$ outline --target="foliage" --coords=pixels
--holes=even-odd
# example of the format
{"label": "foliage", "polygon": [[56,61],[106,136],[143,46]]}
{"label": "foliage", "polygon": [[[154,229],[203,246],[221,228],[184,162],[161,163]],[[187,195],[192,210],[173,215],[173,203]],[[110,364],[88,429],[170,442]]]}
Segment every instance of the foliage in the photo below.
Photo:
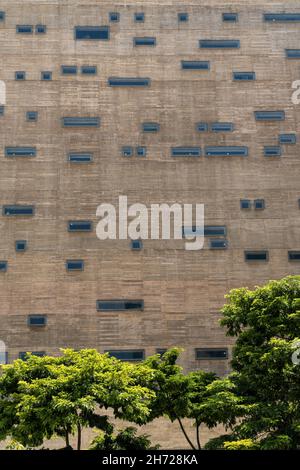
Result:
{"label": "foliage", "polygon": [[125,429],[121,430],[116,434],[114,434],[112,429],[111,432],[107,433],[100,432],[95,438],[92,442],[90,446],[90,450],[145,450],[158,449],[159,446],[151,446],[151,442],[148,435],[144,434],[140,435],[137,435],[137,429],[133,427],[126,427]]}

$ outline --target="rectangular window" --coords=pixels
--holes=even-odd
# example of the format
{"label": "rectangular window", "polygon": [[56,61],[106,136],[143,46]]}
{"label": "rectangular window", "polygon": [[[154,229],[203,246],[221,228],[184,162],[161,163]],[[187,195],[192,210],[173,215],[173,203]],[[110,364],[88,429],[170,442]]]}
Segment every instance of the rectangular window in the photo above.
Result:
{"label": "rectangular window", "polygon": [[110,354],[108,355],[122,361],[140,361],[144,360],[145,356],[144,350],[107,350],[103,352]]}
{"label": "rectangular window", "polygon": [[139,13],[135,13],[134,16],[134,21],[137,22],[144,22],[145,20],[145,14],[141,12],[137,12]]}
{"label": "rectangular window", "polygon": [[76,75],[77,73],[77,66],[73,65],[62,65],[61,68],[61,73],[64,75]]}
{"label": "rectangular window", "polygon": [[27,241],[25,240],[17,240],[15,243],[15,248],[16,252],[22,252],[26,251],[27,247]]}
{"label": "rectangular window", "polygon": [[33,26],[31,25],[17,25],[16,28],[16,32],[19,33],[25,34],[29,34],[33,33]]}
{"label": "rectangular window", "polygon": [[280,121],[285,120],[285,112],[283,111],[255,111],[254,113],[256,122],[257,121]]}
{"label": "rectangular window", "polygon": [[201,148],[199,147],[175,147],[171,148],[171,156],[175,157],[180,156],[178,157],[184,156],[188,156],[199,157],[201,154]]}
{"label": "rectangular window", "polygon": [[78,40],[109,40],[109,26],[76,26],[75,29],[75,39]]}
{"label": "rectangular window", "polygon": [[35,33],[38,34],[45,34],[47,29],[46,25],[36,25],[35,29]]}
{"label": "rectangular window", "polygon": [[52,72],[48,71],[42,71],[41,74],[41,80],[44,81],[51,81],[52,79]]}
{"label": "rectangular window", "polygon": [[30,354],[33,356],[39,357],[43,357],[47,354],[46,353],[45,351],[33,351],[31,352],[19,352],[19,359],[24,360],[24,361],[28,359]]}
{"label": "rectangular window", "polygon": [[233,72],[233,80],[236,81],[249,81],[256,80],[256,76],[255,72]]}
{"label": "rectangular window", "polygon": [[240,41],[238,40],[233,40],[226,39],[222,40],[200,40],[199,43],[199,47],[202,48],[208,48],[212,49],[219,48],[227,49],[226,48],[230,49],[235,48],[240,48]]}
{"label": "rectangular window", "polygon": [[205,227],[204,225],[204,236],[226,236],[227,232],[226,226],[210,226],[206,225]]}
{"label": "rectangular window", "polygon": [[144,301],[142,300],[125,300],[121,299],[123,300],[97,300],[96,305],[97,311],[114,311],[135,310],[139,310],[143,311],[144,309]]}
{"label": "rectangular window", "polygon": [[204,132],[208,131],[208,123],[202,122],[200,122],[196,124],[196,130],[200,132]]}
{"label": "rectangular window", "polygon": [[300,49],[285,49],[286,55],[287,58],[290,59],[300,59]]}
{"label": "rectangular window", "polygon": [[140,251],[143,247],[143,245],[142,240],[131,240],[131,249],[134,251]]}
{"label": "rectangular window", "polygon": [[92,161],[93,159],[93,155],[90,153],[70,153],[68,156],[68,158],[69,162],[74,163],[88,163]]}
{"label": "rectangular window", "polygon": [[205,155],[208,156],[248,156],[248,147],[236,146],[208,146],[210,147],[205,147]]}
{"label": "rectangular window", "polygon": [[267,261],[269,260],[269,256],[268,251],[244,251],[245,261]]}
{"label": "rectangular window", "polygon": [[223,13],[222,16],[224,22],[237,22],[238,20],[238,14],[236,13]]}
{"label": "rectangular window", "polygon": [[279,137],[279,143],[282,144],[296,144],[296,134],[280,134]]}
{"label": "rectangular window", "polygon": [[288,257],[289,261],[300,261],[300,251],[288,251]]}
{"label": "rectangular window", "polygon": [[0,11],[0,20],[1,22],[5,21],[5,12],[4,11]]}
{"label": "rectangular window", "polygon": [[0,364],[3,365],[8,364],[8,352],[4,350],[5,351],[1,350],[3,351],[0,351]]}
{"label": "rectangular window", "polygon": [[98,117],[63,117],[62,120],[63,127],[99,127],[100,125],[100,118]]}
{"label": "rectangular window", "polygon": [[240,208],[244,210],[244,209],[249,210],[247,209],[251,209],[251,201],[248,199],[244,199],[240,200]]}
{"label": "rectangular window", "polygon": [[67,260],[66,263],[66,270],[69,271],[83,271],[84,269],[84,261],[82,260]]}
{"label": "rectangular window", "polygon": [[127,157],[132,157],[133,155],[133,147],[129,146],[126,146],[122,147],[122,156]]}
{"label": "rectangular window", "polygon": [[3,215],[8,216],[32,216],[35,214],[35,210],[34,206],[16,205],[6,205],[4,206],[3,207]]}
{"label": "rectangular window", "polygon": [[169,350],[166,348],[157,348],[156,350],[156,354],[160,355],[158,356],[163,356],[163,354],[164,354]]}
{"label": "rectangular window", "polygon": [[4,116],[5,110],[5,106],[4,105],[0,105],[0,116]]}
{"label": "rectangular window", "polygon": [[24,71],[18,71],[16,72],[15,73],[15,80],[19,81],[22,80],[22,81],[26,79],[26,72]]}
{"label": "rectangular window", "polygon": [[6,272],[7,270],[8,265],[7,261],[0,260],[0,272]]}
{"label": "rectangular window", "polygon": [[133,40],[134,46],[156,46],[156,38],[154,37],[135,37]]}
{"label": "rectangular window", "polygon": [[32,122],[32,121],[34,122],[38,120],[38,112],[36,111],[27,111],[26,114],[26,120]]}
{"label": "rectangular window", "polygon": [[150,79],[148,78],[124,78],[110,77],[108,80],[108,85],[111,86],[117,86],[115,87],[122,86],[130,86],[139,87],[150,86]]}
{"label": "rectangular window", "polygon": [[264,16],[264,21],[271,22],[299,22],[300,20],[300,13],[265,13]]}
{"label": "rectangular window", "polygon": [[97,66],[82,66],[81,69],[81,74],[86,75],[96,75],[97,73]]}
{"label": "rectangular window", "polygon": [[210,249],[227,249],[228,247],[228,241],[225,239],[212,239],[209,241],[209,245]]}
{"label": "rectangular window", "polygon": [[152,133],[159,132],[160,128],[160,124],[159,123],[151,122],[144,122],[142,125],[142,131],[144,132],[148,132]]}
{"label": "rectangular window", "polygon": [[92,231],[92,222],[90,221],[77,220],[75,221],[69,221],[68,224],[68,231],[73,232],[88,232]]}
{"label": "rectangular window", "polygon": [[136,148],[136,155],[139,157],[146,157],[147,151],[146,147],[139,146],[137,147]]}
{"label": "rectangular window", "polygon": [[181,68],[187,70],[210,70],[210,62],[208,61],[192,61],[182,60],[181,63]]}
{"label": "rectangular window", "polygon": [[5,156],[8,157],[35,157],[37,154],[36,148],[34,147],[5,147]]}
{"label": "rectangular window", "polygon": [[234,130],[234,125],[233,123],[223,122],[216,122],[211,124],[211,131],[214,132],[230,132]]}
{"label": "rectangular window", "polygon": [[47,316],[45,315],[29,315],[28,318],[28,326],[37,327],[42,327],[46,326],[47,322]]}
{"label": "rectangular window", "polygon": [[265,146],[264,149],[264,156],[281,156],[281,147],[279,146]]}
{"label": "rectangular window", "polygon": [[254,209],[257,210],[261,210],[265,209],[265,203],[264,199],[258,199],[254,200]]}
{"label": "rectangular window", "polygon": [[188,13],[184,12],[180,12],[182,13],[178,13],[178,22],[187,22],[189,18],[188,15]]}
{"label": "rectangular window", "polygon": [[110,12],[109,15],[109,21],[112,22],[119,22],[120,20],[120,14],[117,12]]}
{"label": "rectangular window", "polygon": [[228,359],[228,349],[226,348],[197,348],[195,351],[195,355],[197,360],[224,360]]}

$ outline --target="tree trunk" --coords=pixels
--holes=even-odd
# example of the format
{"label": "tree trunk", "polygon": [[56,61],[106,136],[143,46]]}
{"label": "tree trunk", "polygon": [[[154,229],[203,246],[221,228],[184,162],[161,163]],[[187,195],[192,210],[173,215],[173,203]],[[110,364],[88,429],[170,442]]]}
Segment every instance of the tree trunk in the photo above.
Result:
{"label": "tree trunk", "polygon": [[81,450],[81,427],[79,423],[77,425],[77,432],[78,430],[77,439],[77,450]]}
{"label": "tree trunk", "polygon": [[200,423],[196,423],[196,435],[198,447],[199,450],[201,450],[200,435],[199,433],[200,429]]}
{"label": "tree trunk", "polygon": [[197,450],[196,449],[192,442],[189,438],[185,430],[180,418],[177,418],[181,429],[187,441],[193,450]]}
{"label": "tree trunk", "polygon": [[70,447],[69,437],[69,433],[67,429],[65,432],[65,438],[67,448],[69,445]]}

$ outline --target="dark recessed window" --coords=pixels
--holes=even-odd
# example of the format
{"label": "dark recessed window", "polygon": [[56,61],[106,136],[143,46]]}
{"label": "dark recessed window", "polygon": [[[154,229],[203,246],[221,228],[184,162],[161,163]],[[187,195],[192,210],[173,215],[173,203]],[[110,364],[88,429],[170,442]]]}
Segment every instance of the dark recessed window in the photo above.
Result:
{"label": "dark recessed window", "polygon": [[135,251],[138,251],[142,249],[143,247],[143,245],[142,240],[131,240],[131,249]]}
{"label": "dark recessed window", "polygon": [[144,122],[142,125],[142,131],[144,132],[148,132],[152,133],[159,132],[160,128],[160,124],[159,123],[151,122]]}
{"label": "dark recessed window", "polygon": [[156,350],[156,354],[160,355],[161,356],[166,352],[169,350],[166,348],[157,348]]}
{"label": "dark recessed window", "polygon": [[117,12],[110,12],[109,15],[109,21],[112,22],[119,22],[120,20],[120,14]]}
{"label": "dark recessed window", "polygon": [[206,225],[204,228],[204,236],[226,236],[227,230],[226,231],[226,226],[210,226]]}
{"label": "dark recessed window", "polygon": [[136,147],[136,155],[139,157],[146,157],[147,152],[147,148],[143,146],[140,146]]}
{"label": "dark recessed window", "polygon": [[188,13],[184,12],[180,12],[182,13],[178,13],[178,22],[187,22],[189,18]]}
{"label": "dark recessed window", "polygon": [[24,71],[18,71],[16,72],[15,73],[15,80],[19,81],[22,80],[22,81],[26,79],[26,72]]}
{"label": "dark recessed window", "polygon": [[300,49],[285,49],[286,55],[287,58],[292,59],[300,59]]}
{"label": "dark recessed window", "polygon": [[205,155],[208,156],[242,156],[244,157],[248,155],[248,147],[234,146],[211,146],[209,147],[205,147]]}
{"label": "dark recessed window", "polygon": [[7,261],[0,260],[0,272],[6,272],[7,270],[8,265]]}
{"label": "dark recessed window", "polygon": [[181,68],[185,70],[210,70],[210,62],[208,61],[192,61],[182,60],[181,63]]}
{"label": "dark recessed window", "polygon": [[107,350],[103,352],[110,354],[108,355],[110,356],[123,361],[140,361],[144,360],[145,355],[144,350]]}
{"label": "dark recessed window", "polygon": [[33,33],[33,26],[31,25],[17,25],[16,28],[16,32],[18,33],[29,34]]}
{"label": "dark recessed window", "polygon": [[243,209],[251,209],[251,201],[248,199],[243,199],[241,200],[240,201],[240,208]]}
{"label": "dark recessed window", "polygon": [[29,315],[28,318],[28,326],[35,327],[42,327],[46,326],[47,322],[47,316],[45,315]]}
{"label": "dark recessed window", "polygon": [[96,75],[97,73],[97,66],[82,66],[81,69],[81,74],[88,75]]}
{"label": "dark recessed window", "polygon": [[240,46],[240,41],[238,40],[231,40],[228,39],[224,40],[200,40],[199,43],[199,47],[202,48],[208,48],[212,49],[219,48],[226,49],[239,48]]}
{"label": "dark recessed window", "polygon": [[15,243],[15,248],[16,252],[22,252],[26,251],[27,247],[27,241],[25,240],[17,240]]}
{"label": "dark recessed window", "polygon": [[3,365],[8,364],[8,353],[9,352],[1,350],[3,351],[0,351],[0,364]]}
{"label": "dark recessed window", "polygon": [[92,229],[92,223],[91,221],[87,221],[78,220],[74,221],[69,221],[68,224],[68,231],[73,232],[90,232]]}
{"label": "dark recessed window", "polygon": [[300,251],[289,251],[288,253],[288,257],[289,261],[300,261]]}
{"label": "dark recessed window", "polygon": [[209,242],[209,248],[214,250],[215,249],[219,250],[222,249],[227,249],[228,247],[228,241],[225,239],[211,239]]}
{"label": "dark recessed window", "polygon": [[234,130],[234,125],[233,123],[223,122],[216,122],[211,124],[211,131],[214,132],[230,132]]}
{"label": "dark recessed window", "polygon": [[0,116],[4,116],[5,112],[5,106],[4,105],[0,105]]}
{"label": "dark recessed window", "polygon": [[121,86],[138,87],[150,86],[150,79],[148,78],[124,78],[110,77],[108,80],[108,85],[110,86],[117,87]]}
{"label": "dark recessed window", "polygon": [[97,310],[100,311],[114,311],[135,310],[144,310],[144,301],[142,300],[97,300],[96,305]]}
{"label": "dark recessed window", "polygon": [[257,121],[280,121],[285,120],[285,112],[283,111],[255,111],[254,113],[256,122]]}
{"label": "dark recessed window", "polygon": [[43,357],[47,354],[46,353],[45,351],[34,351],[30,352],[19,352],[19,359],[23,360],[27,360],[30,356],[28,355],[31,354],[33,356],[39,357]]}
{"label": "dark recessed window", "polygon": [[195,351],[196,359],[199,360],[223,360],[228,358],[228,349],[226,348],[197,348]]}
{"label": "dark recessed window", "polygon": [[265,209],[265,203],[264,199],[258,199],[254,200],[254,209],[257,210],[261,210]]}
{"label": "dark recessed window", "polygon": [[271,22],[299,22],[300,20],[300,13],[265,13],[264,16],[264,21]]}
{"label": "dark recessed window", "polygon": [[171,149],[171,156],[176,157],[186,156],[199,157],[201,154],[201,148],[199,147],[174,147],[172,148]]}
{"label": "dark recessed window", "polygon": [[256,79],[256,75],[255,72],[233,72],[233,80],[236,81],[252,81]]}
{"label": "dark recessed window", "polygon": [[126,146],[122,147],[122,155],[125,157],[129,157],[133,156],[133,147],[129,146]]}
{"label": "dark recessed window", "polygon": [[0,22],[6,21],[5,20],[5,12],[4,11],[0,11]]}
{"label": "dark recessed window", "polygon": [[69,162],[74,163],[88,163],[92,161],[93,159],[93,155],[90,153],[70,153],[68,156],[68,158]]}
{"label": "dark recessed window", "polygon": [[296,144],[296,134],[280,134],[279,137],[279,143],[282,144]]}
{"label": "dark recessed window", "polygon": [[237,22],[238,20],[238,14],[236,13],[223,13],[222,17],[224,22]]}
{"label": "dark recessed window", "polygon": [[196,124],[196,130],[200,132],[204,132],[208,131],[208,123],[202,122],[200,122]]}
{"label": "dark recessed window", "polygon": [[35,33],[38,34],[45,34],[47,29],[46,25],[36,25],[35,29]]}
{"label": "dark recessed window", "polygon": [[99,127],[100,125],[100,118],[98,117],[63,117],[62,120],[63,127]]}
{"label": "dark recessed window", "polygon": [[134,47],[135,46],[156,46],[156,38],[154,37],[135,37],[133,40]]}
{"label": "dark recessed window", "polygon": [[282,152],[281,151],[281,147],[279,146],[265,146],[264,149],[264,156],[281,156]]}
{"label": "dark recessed window", "polygon": [[35,157],[37,153],[36,148],[34,147],[5,147],[5,156],[8,157]]}
{"label": "dark recessed window", "polygon": [[268,251],[244,251],[245,261],[268,261],[269,257]]}
{"label": "dark recessed window", "polygon": [[38,119],[38,112],[36,111],[27,111],[26,114],[26,120],[31,122],[33,121],[37,121]]}
{"label": "dark recessed window", "polygon": [[16,205],[6,205],[4,206],[3,207],[3,215],[8,216],[32,216],[35,214],[35,210],[34,206]]}
{"label": "dark recessed window", "polygon": [[75,29],[75,39],[78,40],[109,40],[109,27],[107,26],[76,26]]}
{"label": "dark recessed window", "polygon": [[137,22],[144,22],[145,20],[145,14],[141,12],[138,12],[134,14],[134,21]]}
{"label": "dark recessed window", "polygon": [[77,66],[73,65],[62,65],[61,68],[61,73],[65,75],[76,75],[77,73]]}
{"label": "dark recessed window", "polygon": [[48,71],[42,71],[41,74],[41,80],[44,81],[51,81],[52,79],[52,72]]}
{"label": "dark recessed window", "polygon": [[69,271],[83,271],[84,269],[84,261],[82,260],[67,260],[66,263],[66,270]]}

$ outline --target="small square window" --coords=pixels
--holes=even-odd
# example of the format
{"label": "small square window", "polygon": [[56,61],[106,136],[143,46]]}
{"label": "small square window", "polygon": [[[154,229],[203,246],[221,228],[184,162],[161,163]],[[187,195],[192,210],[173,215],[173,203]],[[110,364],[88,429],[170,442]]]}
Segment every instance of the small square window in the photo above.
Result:
{"label": "small square window", "polygon": [[146,157],[147,151],[146,147],[136,147],[136,155],[139,157]]}
{"label": "small square window", "polygon": [[8,265],[7,261],[5,261],[1,260],[0,263],[0,272],[5,272],[7,271],[7,267]]}
{"label": "small square window", "polygon": [[134,18],[135,22],[144,22],[145,20],[145,14],[141,12],[136,13],[134,14]]}
{"label": "small square window", "polygon": [[26,120],[30,122],[34,122],[38,120],[38,112],[36,111],[27,111],[26,114]]}
{"label": "small square window", "polygon": [[200,132],[207,132],[208,130],[208,123],[202,122],[200,122],[196,124],[196,130]]}
{"label": "small square window", "polygon": [[265,203],[264,199],[258,199],[254,200],[254,206],[255,210],[261,210],[265,209]]}
{"label": "small square window", "polygon": [[22,252],[26,251],[27,247],[27,241],[25,240],[17,240],[15,243],[15,250],[18,252]]}
{"label": "small square window", "polygon": [[133,148],[128,146],[126,146],[122,148],[122,155],[125,157],[131,157],[133,154]]}
{"label": "small square window", "polygon": [[110,12],[109,15],[109,21],[112,22],[119,22],[120,20],[120,14],[117,12]]}
{"label": "small square window", "polygon": [[0,22],[6,21],[5,20],[5,12],[4,11],[0,11]]}
{"label": "small square window", "polygon": [[35,33],[38,34],[45,34],[47,29],[46,25],[36,25],[35,29]]}
{"label": "small square window", "polygon": [[0,116],[3,116],[5,112],[5,106],[4,105],[0,105]]}
{"label": "small square window", "polygon": [[241,200],[240,201],[240,208],[243,209],[251,209],[251,201],[248,199],[243,199]]}
{"label": "small square window", "polygon": [[26,72],[24,71],[18,71],[16,72],[15,73],[15,80],[25,80],[26,78]]}
{"label": "small square window", "polygon": [[52,79],[52,72],[48,71],[42,71],[41,74],[41,80],[44,81],[51,81]]}
{"label": "small square window", "polygon": [[184,12],[180,13],[178,13],[178,22],[187,22],[189,18],[188,15],[188,13]]}
{"label": "small square window", "polygon": [[143,247],[143,245],[142,240],[131,240],[131,249],[134,251],[140,251]]}

